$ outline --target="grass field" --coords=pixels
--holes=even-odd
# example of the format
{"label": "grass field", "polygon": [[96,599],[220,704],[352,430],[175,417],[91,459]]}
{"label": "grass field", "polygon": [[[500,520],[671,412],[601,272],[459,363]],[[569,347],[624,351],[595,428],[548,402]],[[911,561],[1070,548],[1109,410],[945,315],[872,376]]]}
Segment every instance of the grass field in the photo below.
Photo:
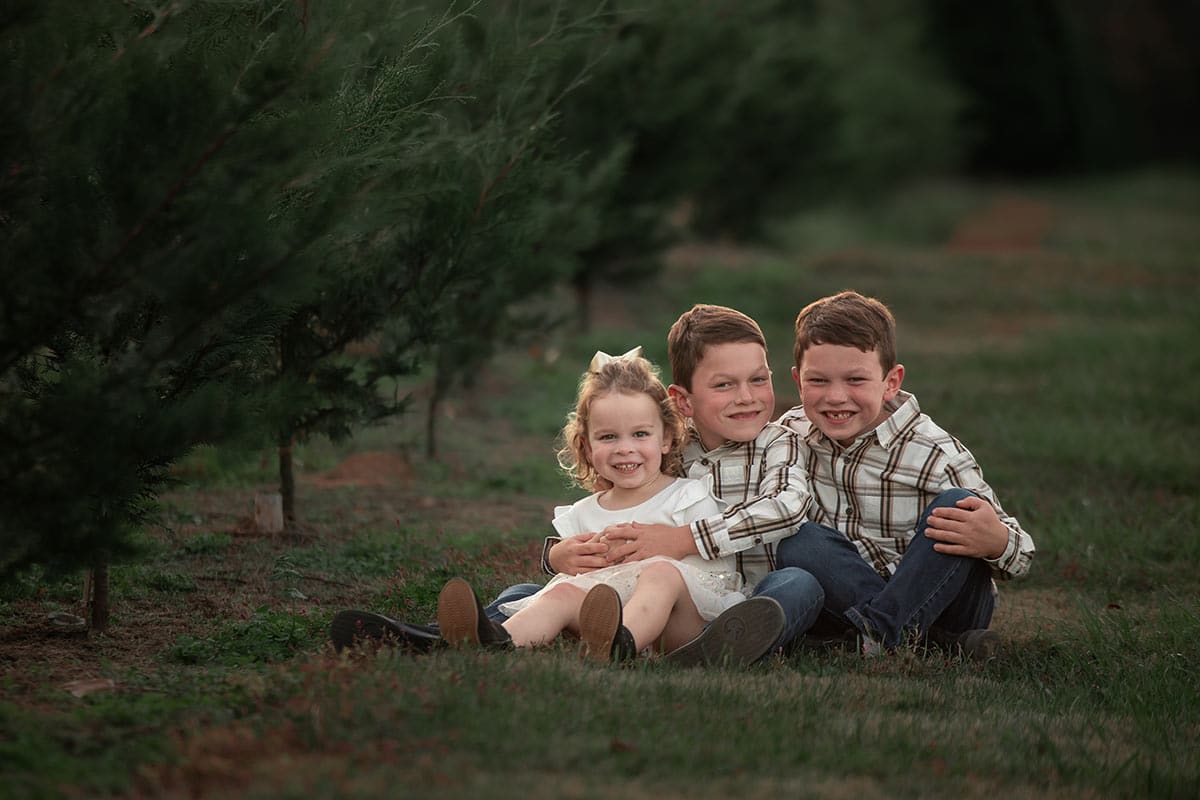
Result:
{"label": "grass field", "polygon": [[[570,797],[574,798],[817,797],[1200,797],[1200,419],[1200,177],[1164,171],[1057,185],[916,187],[870,211],[827,208],[775,228],[772,247],[752,250],[701,242],[678,248],[658,280],[625,293],[609,286],[598,296],[594,331],[507,353],[444,409],[438,462],[423,459],[422,423],[415,415],[365,432],[342,446],[314,443],[300,451],[302,537],[259,535],[251,524],[253,494],[272,486],[271,453],[199,452],[179,469],[189,485],[165,498],[163,526],[145,533],[145,559],[113,568],[113,629],[94,638],[52,626],[51,612],[80,613],[81,580],[47,581],[32,574],[0,595],[0,797]],[[912,652],[870,662],[844,651],[805,651],[746,670],[674,670],[653,663],[610,669],[580,663],[569,646],[528,654],[441,652],[420,658],[389,650],[337,657],[325,643],[327,621],[342,607],[376,608],[419,621],[430,617],[444,580],[462,574],[487,596],[508,584],[532,579],[552,506],[579,497],[557,474],[550,445],[592,351],[622,352],[637,343],[665,364],[665,329],[694,302],[723,302],[755,315],[767,332],[780,407],[796,397],[789,375],[792,318],[809,299],[851,287],[886,300],[898,317],[906,383],[928,412],[972,449],[1005,505],[1034,537],[1039,551],[1028,579],[1004,585],[994,626],[1008,643],[1003,657],[983,664]]]}

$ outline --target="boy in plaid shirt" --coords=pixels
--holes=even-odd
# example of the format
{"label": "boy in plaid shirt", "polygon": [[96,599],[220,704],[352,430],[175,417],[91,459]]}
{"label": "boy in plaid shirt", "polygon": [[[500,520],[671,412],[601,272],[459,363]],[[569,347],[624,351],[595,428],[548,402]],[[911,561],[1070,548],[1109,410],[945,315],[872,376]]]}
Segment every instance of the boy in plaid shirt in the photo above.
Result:
{"label": "boy in plaid shirt", "polygon": [[921,412],[915,396],[901,390],[905,367],[896,361],[895,319],[883,303],[854,292],[845,292],[813,302],[797,315],[793,375],[803,403],[777,420],[807,444],[806,470],[812,492],[809,521],[778,547],[778,563],[801,568],[816,576],[825,594],[825,608],[813,632],[828,634],[846,631],[856,634],[864,655],[890,652],[908,639],[929,639],[936,643],[958,645],[969,655],[993,655],[999,640],[988,628],[995,605],[994,578],[1006,580],[1027,574],[1034,551],[1033,540],[1001,506],[970,451]]}

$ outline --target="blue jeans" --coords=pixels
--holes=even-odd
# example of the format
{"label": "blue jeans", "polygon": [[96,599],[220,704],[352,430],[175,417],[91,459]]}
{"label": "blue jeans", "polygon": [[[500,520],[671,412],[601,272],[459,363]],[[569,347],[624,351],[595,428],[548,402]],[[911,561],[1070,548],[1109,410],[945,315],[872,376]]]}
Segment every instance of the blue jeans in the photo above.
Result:
{"label": "blue jeans", "polygon": [[[776,600],[783,609],[785,619],[784,630],[775,647],[787,646],[795,637],[807,631],[818,618],[824,603],[824,596],[820,585],[815,577],[804,570],[793,568],[783,568],[770,572],[753,590],[751,597],[765,596]],[[497,608],[500,604],[520,599],[532,595],[542,588],[539,584],[518,584],[507,588],[490,604],[485,609],[486,615],[494,621],[503,622],[508,618]]]}
{"label": "blue jeans", "polygon": [[516,601],[532,595],[542,589],[542,585],[531,583],[525,583],[511,586],[502,591],[484,610],[487,617],[496,622],[502,623],[509,618],[499,610],[499,606],[504,603]]}
{"label": "blue jeans", "polygon": [[994,608],[990,566],[980,559],[942,554],[933,549],[934,542],[924,536],[927,519],[934,508],[951,506],[973,493],[962,489],[951,489],[939,495],[924,509],[915,533],[892,576],[885,580],[861,557],[853,543],[835,529],[807,522],[777,548],[778,563],[803,569],[815,576],[824,592],[825,606],[811,632],[829,634],[855,629],[874,638],[890,649],[898,646],[909,632],[925,637],[933,628],[952,635],[989,626]]}

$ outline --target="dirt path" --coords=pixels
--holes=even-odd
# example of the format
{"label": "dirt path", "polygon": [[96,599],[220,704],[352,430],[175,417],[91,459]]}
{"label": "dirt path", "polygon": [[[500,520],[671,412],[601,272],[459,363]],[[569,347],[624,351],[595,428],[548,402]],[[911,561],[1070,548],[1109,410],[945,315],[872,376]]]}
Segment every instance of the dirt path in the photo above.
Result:
{"label": "dirt path", "polygon": [[1040,248],[1054,221],[1054,211],[1050,206],[1019,194],[1007,193],[1000,196],[987,207],[961,220],[946,246],[952,251],[998,253],[1034,250]]}

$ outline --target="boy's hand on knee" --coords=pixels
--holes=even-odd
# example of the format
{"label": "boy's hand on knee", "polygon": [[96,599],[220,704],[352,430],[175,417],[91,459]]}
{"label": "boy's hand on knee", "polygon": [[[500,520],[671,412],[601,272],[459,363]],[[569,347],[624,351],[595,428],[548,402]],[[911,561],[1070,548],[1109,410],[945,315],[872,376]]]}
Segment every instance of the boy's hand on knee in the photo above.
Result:
{"label": "boy's hand on knee", "polygon": [[934,508],[928,519],[925,536],[935,542],[934,549],[938,552],[959,556],[986,559],[994,559],[1002,556],[1008,546],[1009,530],[1000,520],[993,507],[985,500],[972,496],[957,502],[955,507]]}
{"label": "boy's hand on knee", "polygon": [[605,556],[611,545],[601,539],[598,533],[590,533],[565,538],[553,545],[547,555],[550,565],[556,572],[575,575],[592,571],[610,565]]}
{"label": "boy's hand on knee", "polygon": [[697,553],[690,526],[675,527],[659,524],[649,525],[635,522],[608,527],[603,534],[611,546],[606,559],[610,565],[627,561],[638,561],[657,556],[662,556],[676,559]]}

